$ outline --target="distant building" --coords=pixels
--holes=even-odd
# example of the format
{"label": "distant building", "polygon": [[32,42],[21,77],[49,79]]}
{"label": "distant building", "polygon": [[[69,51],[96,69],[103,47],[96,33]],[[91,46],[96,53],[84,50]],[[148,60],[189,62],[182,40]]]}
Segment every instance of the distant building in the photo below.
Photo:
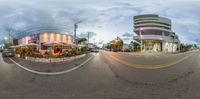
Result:
{"label": "distant building", "polygon": [[89,49],[94,49],[98,48],[97,45],[96,45],[92,43],[88,43],[87,45]]}
{"label": "distant building", "polygon": [[171,20],[167,18],[161,17],[157,15],[153,14],[144,14],[146,15],[142,15],[134,16],[134,31],[137,35],[138,36],[134,36],[134,40],[135,40],[140,43],[140,50],[143,51],[161,52],[178,52],[176,51],[180,50],[180,41],[178,37],[171,29]]}
{"label": "distant building", "polygon": [[128,44],[124,43],[122,47],[122,50],[125,51],[133,51],[133,47],[134,48],[132,44]]}
{"label": "distant building", "polygon": [[77,44],[79,48],[86,47],[87,47],[88,41],[86,38],[80,38],[76,39]]}

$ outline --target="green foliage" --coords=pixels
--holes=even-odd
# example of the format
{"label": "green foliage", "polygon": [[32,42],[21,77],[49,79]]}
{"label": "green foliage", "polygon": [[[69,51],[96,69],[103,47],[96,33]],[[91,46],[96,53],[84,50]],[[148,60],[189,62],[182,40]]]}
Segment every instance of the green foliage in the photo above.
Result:
{"label": "green foliage", "polygon": [[20,54],[20,49],[18,48],[17,47],[15,53],[18,54]]}
{"label": "green foliage", "polygon": [[119,40],[120,41],[115,42],[115,44],[114,44],[116,48],[122,47],[123,45],[123,41]]}
{"label": "green foliage", "polygon": [[87,39],[86,38],[82,38],[76,43],[79,43],[87,41]]}
{"label": "green foliage", "polygon": [[81,47],[81,52],[85,54],[89,51],[89,48],[87,47],[83,47],[82,49]]}
{"label": "green foliage", "polygon": [[79,52],[78,48],[72,48],[72,52],[71,50],[72,55],[78,55],[79,53]]}
{"label": "green foliage", "polygon": [[14,37],[13,41],[13,45],[18,45],[18,39],[15,39]]}
{"label": "green foliage", "polygon": [[25,54],[26,56],[30,56],[30,52],[31,53],[29,48],[25,48]]}
{"label": "green foliage", "polygon": [[124,43],[122,42],[124,41],[119,40],[115,42],[115,43],[107,45],[106,48],[110,49],[111,51],[112,49],[118,51],[122,50],[122,47]]}
{"label": "green foliage", "polygon": [[13,46],[13,44],[11,43],[5,43],[4,46],[4,48],[10,48],[8,47]]}
{"label": "green foliage", "polygon": [[180,44],[181,53],[182,52],[189,51],[189,50],[198,48],[199,47],[195,44],[182,44],[184,43]]}

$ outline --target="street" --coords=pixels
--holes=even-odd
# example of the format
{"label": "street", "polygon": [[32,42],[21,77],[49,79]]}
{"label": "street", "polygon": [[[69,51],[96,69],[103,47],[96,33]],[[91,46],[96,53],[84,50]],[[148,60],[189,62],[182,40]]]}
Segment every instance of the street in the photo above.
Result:
{"label": "street", "polygon": [[[200,51],[195,51],[178,54],[158,55],[154,56],[150,55],[143,55],[139,56],[132,53],[113,52],[103,51],[98,52],[100,53],[95,53],[93,58],[81,67],[75,70],[63,74],[50,76],[48,75],[41,75],[32,73],[21,68],[15,64],[8,58],[4,58],[0,55],[0,95],[1,99],[126,99],[192,99],[196,99],[200,98],[199,92],[200,90],[200,76]],[[60,70],[59,67],[55,66],[56,70]]]}

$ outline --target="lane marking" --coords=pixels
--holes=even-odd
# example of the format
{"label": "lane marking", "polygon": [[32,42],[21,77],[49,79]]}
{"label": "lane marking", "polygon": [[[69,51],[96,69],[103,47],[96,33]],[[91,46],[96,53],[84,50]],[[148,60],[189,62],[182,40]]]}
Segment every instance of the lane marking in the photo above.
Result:
{"label": "lane marking", "polygon": [[191,54],[180,59],[169,63],[163,64],[157,64],[153,65],[149,64],[150,65],[136,64],[130,63],[128,62],[115,57],[113,55],[109,55],[110,57],[117,61],[121,63],[135,68],[144,69],[154,69],[165,68],[179,63],[187,59],[193,55],[195,55],[193,54],[195,53]]}
{"label": "lane marking", "polygon": [[51,76],[55,75],[59,75],[63,74],[68,73],[77,69],[81,67],[88,62],[95,56],[93,55],[91,56],[85,61],[77,66],[67,70],[66,71],[56,72],[48,73],[50,72],[43,72],[32,70],[21,65],[12,59],[10,57],[9,59],[19,67],[22,68],[22,69],[35,74],[44,75],[53,75]]}

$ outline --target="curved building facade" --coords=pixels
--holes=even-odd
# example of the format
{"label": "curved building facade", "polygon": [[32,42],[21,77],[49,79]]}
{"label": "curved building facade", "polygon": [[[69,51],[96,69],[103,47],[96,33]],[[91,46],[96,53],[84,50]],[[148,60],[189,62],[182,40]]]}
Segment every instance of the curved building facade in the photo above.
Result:
{"label": "curved building facade", "polygon": [[140,43],[140,50],[143,51],[163,52],[177,52],[179,49],[180,42],[177,35],[171,30],[171,20],[167,18],[161,17],[157,15],[153,14],[144,14],[146,15],[142,15],[134,16],[134,31],[137,35],[138,36],[134,36],[134,40],[135,40]]}

